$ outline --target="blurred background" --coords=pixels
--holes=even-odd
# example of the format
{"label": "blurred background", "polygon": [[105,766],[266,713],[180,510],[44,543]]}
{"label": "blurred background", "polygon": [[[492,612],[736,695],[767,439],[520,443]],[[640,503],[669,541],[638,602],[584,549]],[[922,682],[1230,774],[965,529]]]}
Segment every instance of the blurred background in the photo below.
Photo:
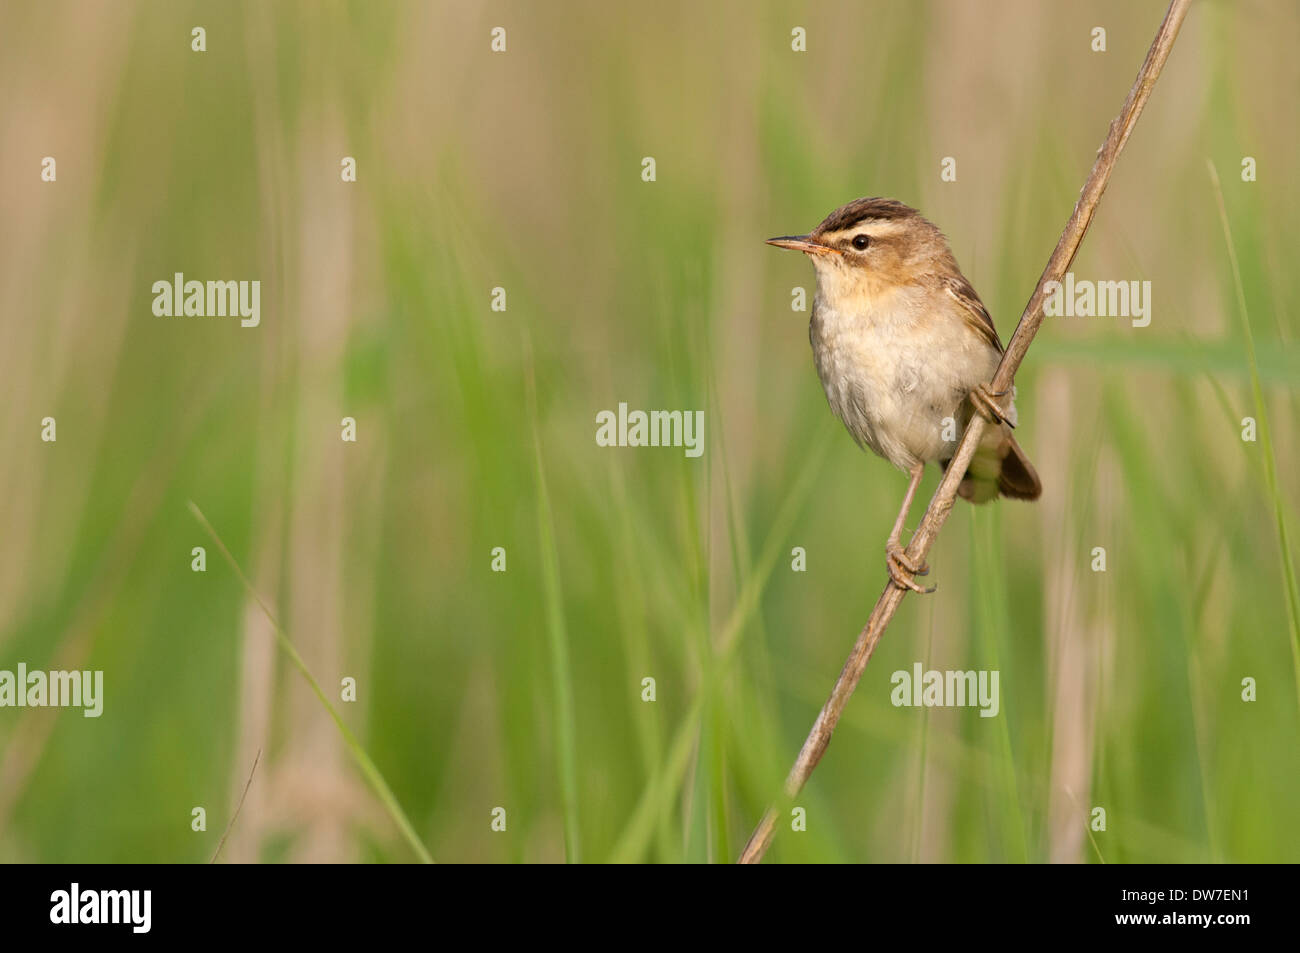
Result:
{"label": "blurred background", "polygon": [[[306,683],[277,647],[271,622],[186,505],[200,507],[371,757],[433,858],[447,862],[732,861],[780,784],[886,579],[883,546],[907,479],[856,447],[826,407],[792,289],[814,285],[805,259],[763,245],[864,194],[898,197],[940,224],[1007,341],[1153,37],[1167,4],[677,2],[0,3],[0,669],[103,669],[105,711],[0,708],[0,860],[16,861],[207,861],[263,752],[222,861],[412,861],[416,856]],[[1297,134],[1300,14],[1292,3],[1196,2],[1073,267],[1078,278],[1152,282],[1152,319],[1048,318],[1018,377],[1021,440],[1046,486],[1037,504],[958,505],[930,556],[936,595],[907,599],[872,659],[825,758],[802,796],[807,832],[779,823],[771,861],[1295,861],[1300,859],[1300,711],[1294,542],[1300,496]],[[913,666],[1000,671],[1001,713],[892,707],[890,674]],[[706,452],[597,447],[595,414],[618,407],[704,410]],[[154,317],[152,283],[178,272],[191,279],[261,280],[261,320]],[[1217,168],[1240,271],[1242,311],[1208,162]],[[340,181],[341,157],[356,157],[357,182]],[[42,157],[57,158],[57,182],[41,181]],[[43,417],[57,418],[57,442],[40,440]],[[207,572],[191,571],[194,546],[207,547]]]}

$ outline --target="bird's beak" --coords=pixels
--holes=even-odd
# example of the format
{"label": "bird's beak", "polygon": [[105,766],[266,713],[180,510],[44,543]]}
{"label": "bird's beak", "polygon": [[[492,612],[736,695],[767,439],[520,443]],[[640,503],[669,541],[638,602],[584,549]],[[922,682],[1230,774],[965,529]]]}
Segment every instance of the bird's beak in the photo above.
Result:
{"label": "bird's beak", "polygon": [[811,238],[808,234],[798,236],[785,236],[768,239],[766,243],[777,247],[799,251],[810,254],[827,254],[834,253],[835,249]]}

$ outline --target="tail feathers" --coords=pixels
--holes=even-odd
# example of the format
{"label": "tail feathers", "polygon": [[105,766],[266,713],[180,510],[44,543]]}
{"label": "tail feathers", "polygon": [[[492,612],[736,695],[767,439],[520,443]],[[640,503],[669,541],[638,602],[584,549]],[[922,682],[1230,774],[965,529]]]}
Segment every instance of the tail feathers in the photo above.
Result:
{"label": "tail feathers", "polygon": [[1002,496],[1026,500],[1035,500],[1040,497],[1042,490],[1041,482],[1035,469],[1014,438],[1008,435],[1004,444],[1006,450],[998,480],[998,487]]}
{"label": "tail feathers", "polygon": [[[1034,467],[1013,437],[1007,432],[997,444],[984,444],[976,451],[958,488],[958,495],[973,503],[983,503],[1001,496],[1017,499],[1034,500],[1040,497],[1042,490],[1041,483]],[[943,461],[945,471],[951,461]]]}

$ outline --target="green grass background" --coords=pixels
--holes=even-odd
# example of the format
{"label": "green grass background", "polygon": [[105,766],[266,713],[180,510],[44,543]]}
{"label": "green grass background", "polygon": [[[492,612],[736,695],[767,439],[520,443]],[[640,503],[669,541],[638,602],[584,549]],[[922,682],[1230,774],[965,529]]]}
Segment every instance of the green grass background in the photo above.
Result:
{"label": "green grass background", "polygon": [[[1007,340],[1160,21],[1165,3],[525,3],[78,3],[0,4],[0,666],[103,669],[106,712],[0,709],[0,860],[16,861],[207,861],[262,749],[261,761],[222,859],[410,861],[416,857],[249,595],[185,504],[200,506],[370,756],[437,861],[731,861],[783,778],[885,580],[883,545],[906,479],[856,447],[827,410],[790,289],[813,286],[807,261],[762,245],[863,194],[900,197],[939,223]],[[1294,861],[1300,858],[1300,675],[1292,534],[1297,524],[1298,248],[1296,8],[1258,0],[1196,3],[1072,270],[1081,278],[1152,281],[1153,320],[1048,319],[1019,374],[1020,440],[1042,472],[1043,500],[955,510],[930,558],[937,594],[907,599],[872,660],[827,755],[801,798],[808,830],[779,823],[773,861]],[[1002,714],[891,707],[890,674],[919,660],[929,669],[999,669]],[[594,415],[618,406],[705,410],[706,454],[596,447]],[[151,283],[179,271],[194,279],[260,279],[263,323],[153,317]],[[1240,272],[1239,297],[1207,161],[1216,166]],[[1243,417],[1257,418],[1268,439],[1242,442]],[[357,157],[359,182],[339,181],[343,155]],[[44,155],[57,157],[57,183],[39,181]],[[507,28],[507,53],[489,51],[492,27]],[[192,547],[207,546],[207,572],[190,571]],[[356,417],[358,442],[339,440],[342,417]],[[1256,157],[1258,182],[1241,182],[1242,156]],[[342,678],[357,678],[358,701],[338,700]],[[57,418],[57,443],[38,439],[44,416]],[[190,51],[191,27],[206,27],[207,52]],[[939,180],[942,157],[957,158],[957,182]],[[808,53],[791,52],[792,27],[806,28]],[[656,157],[657,182],[641,181],[641,157]],[[1090,50],[1094,26],[1107,28],[1107,52]],[[492,288],[506,288],[508,311],[490,310]],[[1088,830],[1092,808],[1106,809],[1106,831]]]}

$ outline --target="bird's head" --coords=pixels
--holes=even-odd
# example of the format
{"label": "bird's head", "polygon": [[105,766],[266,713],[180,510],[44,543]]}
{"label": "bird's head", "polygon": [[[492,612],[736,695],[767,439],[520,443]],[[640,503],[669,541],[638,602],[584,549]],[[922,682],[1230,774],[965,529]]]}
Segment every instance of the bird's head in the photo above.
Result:
{"label": "bird's head", "polygon": [[834,211],[809,234],[769,238],[768,244],[806,253],[814,265],[822,294],[836,307],[852,305],[852,300],[865,297],[869,301],[930,275],[957,269],[941,231],[912,208],[896,200],[872,197],[855,200]]}

